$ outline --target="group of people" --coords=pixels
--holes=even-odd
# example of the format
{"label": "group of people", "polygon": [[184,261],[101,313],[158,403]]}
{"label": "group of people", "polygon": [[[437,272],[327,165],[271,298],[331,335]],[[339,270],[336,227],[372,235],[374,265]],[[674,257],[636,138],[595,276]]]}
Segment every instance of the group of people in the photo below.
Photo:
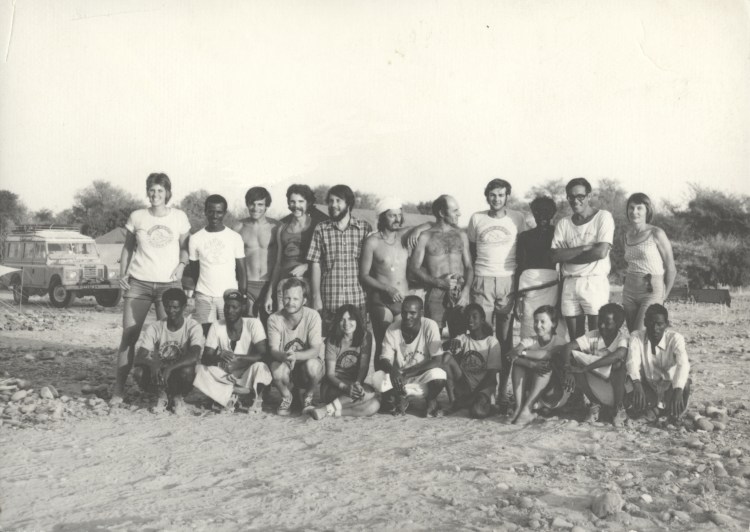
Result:
{"label": "group of people", "polygon": [[[316,208],[314,192],[306,184],[291,185],[285,193],[290,214],[279,222],[266,216],[272,197],[264,187],[251,187],[244,196],[249,215],[231,229],[223,224],[228,202],[220,195],[209,195],[205,203],[206,226],[192,235],[185,213],[168,205],[172,184],[165,174],[150,174],[145,185],[151,207],[131,213],[121,260],[120,282],[124,293],[123,337],[119,348],[113,403],[122,402],[126,380],[132,368],[141,387],[158,394],[156,409],[185,410],[183,398],[194,386],[225,410],[259,411],[271,385],[282,395],[277,414],[288,415],[297,407],[317,420],[327,416],[368,416],[380,411],[404,414],[412,397],[424,398],[425,416],[443,416],[438,397],[445,389],[451,411],[467,409],[471,417],[484,418],[497,408],[517,423],[531,422],[539,408],[558,409],[578,389],[588,403],[588,420],[597,420],[601,405],[609,406],[617,426],[634,413],[682,415],[690,392],[689,366],[683,337],[670,329],[664,301],[676,274],[670,243],[663,230],[650,224],[654,209],[646,194],[632,194],[625,207],[630,225],[625,237],[626,272],[622,305],[609,302],[610,254],[615,228],[611,213],[591,206],[592,187],[584,177],[571,180],[565,190],[573,213],[553,224],[557,206],[550,197],[537,197],[530,205],[533,221],[522,212],[508,208],[511,184],[495,178],[483,190],[489,209],[472,214],[466,230],[459,228],[460,208],[453,196],[441,195],[431,204],[434,221],[407,228],[400,199],[389,197],[378,202],[376,228],[354,216],[355,194],[346,184],[330,187],[326,197],[328,217]],[[187,300],[181,284],[186,268],[195,281],[194,314],[184,316]],[[145,318],[153,303],[159,319],[142,331]],[[514,319],[520,320],[520,338],[514,343]],[[318,387],[320,404],[313,402]]]}

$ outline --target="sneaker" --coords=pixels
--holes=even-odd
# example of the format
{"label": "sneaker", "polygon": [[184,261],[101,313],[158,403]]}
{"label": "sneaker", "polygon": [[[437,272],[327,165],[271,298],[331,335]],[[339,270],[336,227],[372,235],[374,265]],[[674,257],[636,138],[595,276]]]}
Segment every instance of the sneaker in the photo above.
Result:
{"label": "sneaker", "polygon": [[156,404],[151,408],[152,413],[158,414],[166,412],[168,404],[168,398],[166,392],[161,392],[158,397]]}
{"label": "sneaker", "polygon": [[588,413],[586,417],[583,421],[585,423],[593,423],[598,421],[599,417],[600,409],[600,405],[596,403],[591,403],[588,408]]}
{"label": "sneaker", "polygon": [[248,408],[247,413],[250,414],[258,414],[262,413],[262,409],[263,401],[261,397],[256,397],[256,398],[253,402]]}
{"label": "sneaker", "polygon": [[224,413],[233,413],[237,404],[238,400],[238,398],[237,394],[232,394],[229,400],[226,404],[224,408]]}
{"label": "sneaker", "polygon": [[187,406],[182,396],[174,397],[172,410],[175,415],[181,416],[187,414],[188,410],[187,411]]}
{"label": "sneaker", "polygon": [[307,412],[308,415],[317,421],[325,418],[328,414],[326,407],[321,407],[317,408],[311,407]]}
{"label": "sneaker", "polygon": [[303,413],[307,413],[310,411],[315,409],[315,406],[313,402],[313,395],[306,395],[303,399],[303,406],[302,411]]}
{"label": "sneaker", "polygon": [[620,406],[616,411],[615,415],[613,417],[612,422],[615,427],[623,427],[628,418],[627,414],[624,407]]}
{"label": "sneaker", "polygon": [[286,398],[282,396],[282,400],[277,410],[277,414],[280,416],[289,416],[291,412],[292,398],[290,397]]}

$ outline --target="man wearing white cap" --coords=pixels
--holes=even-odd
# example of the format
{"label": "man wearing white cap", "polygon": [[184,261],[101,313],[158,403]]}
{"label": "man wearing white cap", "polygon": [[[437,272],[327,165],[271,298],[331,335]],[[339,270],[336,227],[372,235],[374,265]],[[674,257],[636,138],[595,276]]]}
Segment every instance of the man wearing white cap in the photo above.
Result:
{"label": "man wearing white cap", "polygon": [[402,201],[394,197],[381,199],[376,208],[378,214],[377,231],[369,235],[364,242],[360,259],[359,272],[360,283],[368,292],[368,310],[372,322],[376,345],[376,354],[380,353],[384,334],[387,328],[400,313],[402,300],[408,293],[408,284],[406,274],[408,255],[408,248],[404,245],[402,228],[403,224]]}

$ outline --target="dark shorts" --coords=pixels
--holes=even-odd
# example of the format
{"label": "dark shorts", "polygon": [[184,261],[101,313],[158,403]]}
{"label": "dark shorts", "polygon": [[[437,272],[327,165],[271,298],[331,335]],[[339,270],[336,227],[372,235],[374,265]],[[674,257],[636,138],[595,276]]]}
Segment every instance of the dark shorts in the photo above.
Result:
{"label": "dark shorts", "polygon": [[466,331],[463,314],[463,307],[448,306],[448,290],[437,288],[431,288],[426,292],[424,309],[426,317],[436,321],[441,331],[447,323],[449,331],[449,336],[452,338]]}
{"label": "dark shorts", "polygon": [[[165,390],[169,398],[175,395],[185,395],[192,390],[195,377],[195,366],[186,366],[172,371],[166,385]],[[136,366],[133,371],[133,377],[143,391],[150,393],[159,393],[163,390],[153,383],[151,376],[151,369],[147,366]]]}
{"label": "dark shorts", "polygon": [[[378,316],[380,311],[385,314],[385,321],[392,321],[401,314],[401,303],[390,301],[388,294],[380,291],[374,291],[369,294],[369,312]],[[388,313],[390,313],[390,320],[388,320]]]}
{"label": "dark shorts", "polygon": [[252,316],[257,317],[264,313],[265,301],[270,285],[269,281],[247,281],[247,288],[248,308]]}
{"label": "dark shorts", "polygon": [[181,281],[172,281],[163,283],[143,281],[130,277],[128,280],[130,287],[123,295],[123,299],[133,299],[149,301],[153,303],[161,303],[163,293],[170,288],[175,288],[182,289]]}

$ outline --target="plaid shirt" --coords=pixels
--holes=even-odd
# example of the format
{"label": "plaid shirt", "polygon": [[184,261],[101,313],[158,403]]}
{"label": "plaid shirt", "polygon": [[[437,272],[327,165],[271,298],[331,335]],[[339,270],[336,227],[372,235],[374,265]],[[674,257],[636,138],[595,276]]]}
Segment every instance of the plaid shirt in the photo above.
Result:
{"label": "plaid shirt", "polygon": [[366,237],[373,231],[368,222],[352,217],[348,225],[342,232],[333,220],[322,221],[316,226],[306,259],[311,262],[319,262],[321,266],[321,295],[324,309],[333,310],[346,303],[362,306],[365,304],[365,295],[358,279],[359,272],[358,268],[362,245]]}

